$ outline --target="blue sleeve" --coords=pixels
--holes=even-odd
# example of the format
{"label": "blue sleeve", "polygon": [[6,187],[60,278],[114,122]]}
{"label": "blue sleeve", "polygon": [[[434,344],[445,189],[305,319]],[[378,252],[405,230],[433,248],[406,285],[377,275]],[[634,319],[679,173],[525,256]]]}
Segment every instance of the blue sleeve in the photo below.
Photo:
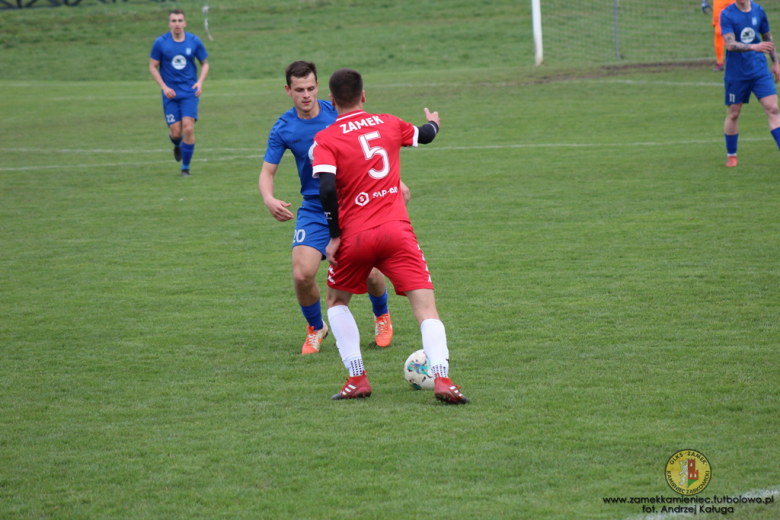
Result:
{"label": "blue sleeve", "polygon": [[162,38],[160,37],[155,40],[151,51],[150,58],[158,61],[162,61]]}
{"label": "blue sleeve", "polygon": [[727,14],[726,10],[723,10],[720,15],[721,34],[726,35],[724,34],[735,33],[733,28],[732,23]]}
{"label": "blue sleeve", "polygon": [[762,19],[760,24],[759,25],[759,33],[761,34],[765,34],[771,31],[770,30],[770,29],[767,17],[765,12],[762,8]]}
{"label": "blue sleeve", "polygon": [[208,58],[208,54],[203,43],[202,42],[199,37],[195,36],[196,45],[195,56],[198,60],[202,62],[204,60]]}
{"label": "blue sleeve", "polygon": [[272,129],[269,135],[267,149],[265,153],[264,160],[265,161],[272,164],[279,164],[287,148],[287,147],[279,135],[279,129],[281,122],[278,120]]}

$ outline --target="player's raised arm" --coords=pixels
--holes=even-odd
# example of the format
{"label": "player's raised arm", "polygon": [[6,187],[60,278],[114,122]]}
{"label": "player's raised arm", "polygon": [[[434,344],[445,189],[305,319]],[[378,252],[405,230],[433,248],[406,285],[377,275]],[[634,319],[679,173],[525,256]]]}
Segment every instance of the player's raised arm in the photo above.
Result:
{"label": "player's raised arm", "polygon": [[416,128],[418,128],[418,144],[428,144],[433,141],[438,133],[441,126],[440,118],[438,112],[431,113],[428,108],[424,108],[426,119],[428,123]]}
{"label": "player's raised arm", "polygon": [[259,178],[259,189],[265,203],[269,211],[276,220],[283,222],[293,218],[293,214],[287,209],[291,204],[275,198],[274,195],[274,179],[279,165],[264,161]]}

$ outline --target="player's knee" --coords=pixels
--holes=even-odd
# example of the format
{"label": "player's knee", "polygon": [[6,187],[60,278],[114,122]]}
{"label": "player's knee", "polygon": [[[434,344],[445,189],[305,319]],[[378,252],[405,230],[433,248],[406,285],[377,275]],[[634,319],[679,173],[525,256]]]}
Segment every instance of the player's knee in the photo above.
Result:
{"label": "player's knee", "polygon": [[367,283],[370,289],[374,289],[376,291],[386,288],[386,284],[384,275],[377,269],[373,268],[367,280]]}
{"label": "player's knee", "polygon": [[312,272],[308,270],[300,268],[293,268],[293,280],[296,287],[306,287],[314,285],[316,282],[316,271]]}

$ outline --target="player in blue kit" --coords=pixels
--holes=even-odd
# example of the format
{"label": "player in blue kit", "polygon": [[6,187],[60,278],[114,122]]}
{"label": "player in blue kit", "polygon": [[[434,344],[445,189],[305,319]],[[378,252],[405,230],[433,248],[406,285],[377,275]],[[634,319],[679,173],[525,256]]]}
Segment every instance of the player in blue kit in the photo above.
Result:
{"label": "player in blue kit", "polygon": [[[313,178],[312,163],[312,151],[315,135],[335,121],[337,112],[330,102],[317,100],[318,87],[316,65],[310,62],[298,61],[289,65],[286,70],[286,92],[292,99],[294,107],[280,117],[271,130],[259,180],[259,188],[265,204],[274,218],[281,222],[293,219],[293,214],[287,209],[291,204],[274,197],[274,178],[283,155],[288,148],[295,158],[300,179],[303,202],[298,211],[292,247],[292,256],[294,288],[302,312],[308,323],[306,340],[302,348],[303,355],[319,352],[322,340],[328,335],[328,328],[322,317],[320,302],[320,291],[316,281],[316,275],[330,239],[328,224],[319,197],[319,179]],[[367,281],[369,297],[372,304],[375,321],[375,339],[378,346],[385,347],[389,345],[392,337],[392,326],[387,306],[387,293],[384,275],[374,268]],[[410,194],[405,185],[401,183],[404,200],[408,202]]]}
{"label": "player in blue kit", "polygon": [[[733,4],[722,11],[720,21],[722,34],[727,52],[725,76],[725,101],[727,112],[724,128],[727,152],[727,167],[737,166],[738,121],[743,103],[748,103],[751,93],[754,93],[768,117],[770,131],[780,149],[780,113],[778,109],[778,99],[775,85],[780,79],[780,65],[767,18],[763,8],[750,0],[737,0]],[[772,63],[770,74],[764,53],[769,53]]]}
{"label": "player in blue kit", "polygon": [[[174,156],[177,161],[182,161],[181,176],[190,176],[189,169],[195,146],[194,126],[198,118],[198,106],[203,84],[209,72],[208,54],[201,40],[195,35],[185,32],[186,23],[183,11],[175,8],[169,15],[170,32],[161,36],[155,41],[151,52],[149,69],[151,74],[162,90],[163,107],[170,134],[169,136],[174,145]],[[195,58],[201,63],[201,72],[199,78]]]}

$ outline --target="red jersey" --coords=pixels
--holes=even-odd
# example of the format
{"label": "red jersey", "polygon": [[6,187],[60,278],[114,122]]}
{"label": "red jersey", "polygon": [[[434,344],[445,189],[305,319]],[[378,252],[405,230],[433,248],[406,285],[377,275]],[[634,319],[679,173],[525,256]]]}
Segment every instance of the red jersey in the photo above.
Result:
{"label": "red jersey", "polygon": [[343,237],[372,228],[389,221],[410,222],[400,189],[400,147],[405,146],[417,147],[418,133],[417,127],[394,116],[385,114],[369,114],[360,109],[338,117],[332,125],[316,134],[313,150],[313,177],[319,177],[319,173],[332,173],[336,175],[336,186],[339,208],[339,222]]}

